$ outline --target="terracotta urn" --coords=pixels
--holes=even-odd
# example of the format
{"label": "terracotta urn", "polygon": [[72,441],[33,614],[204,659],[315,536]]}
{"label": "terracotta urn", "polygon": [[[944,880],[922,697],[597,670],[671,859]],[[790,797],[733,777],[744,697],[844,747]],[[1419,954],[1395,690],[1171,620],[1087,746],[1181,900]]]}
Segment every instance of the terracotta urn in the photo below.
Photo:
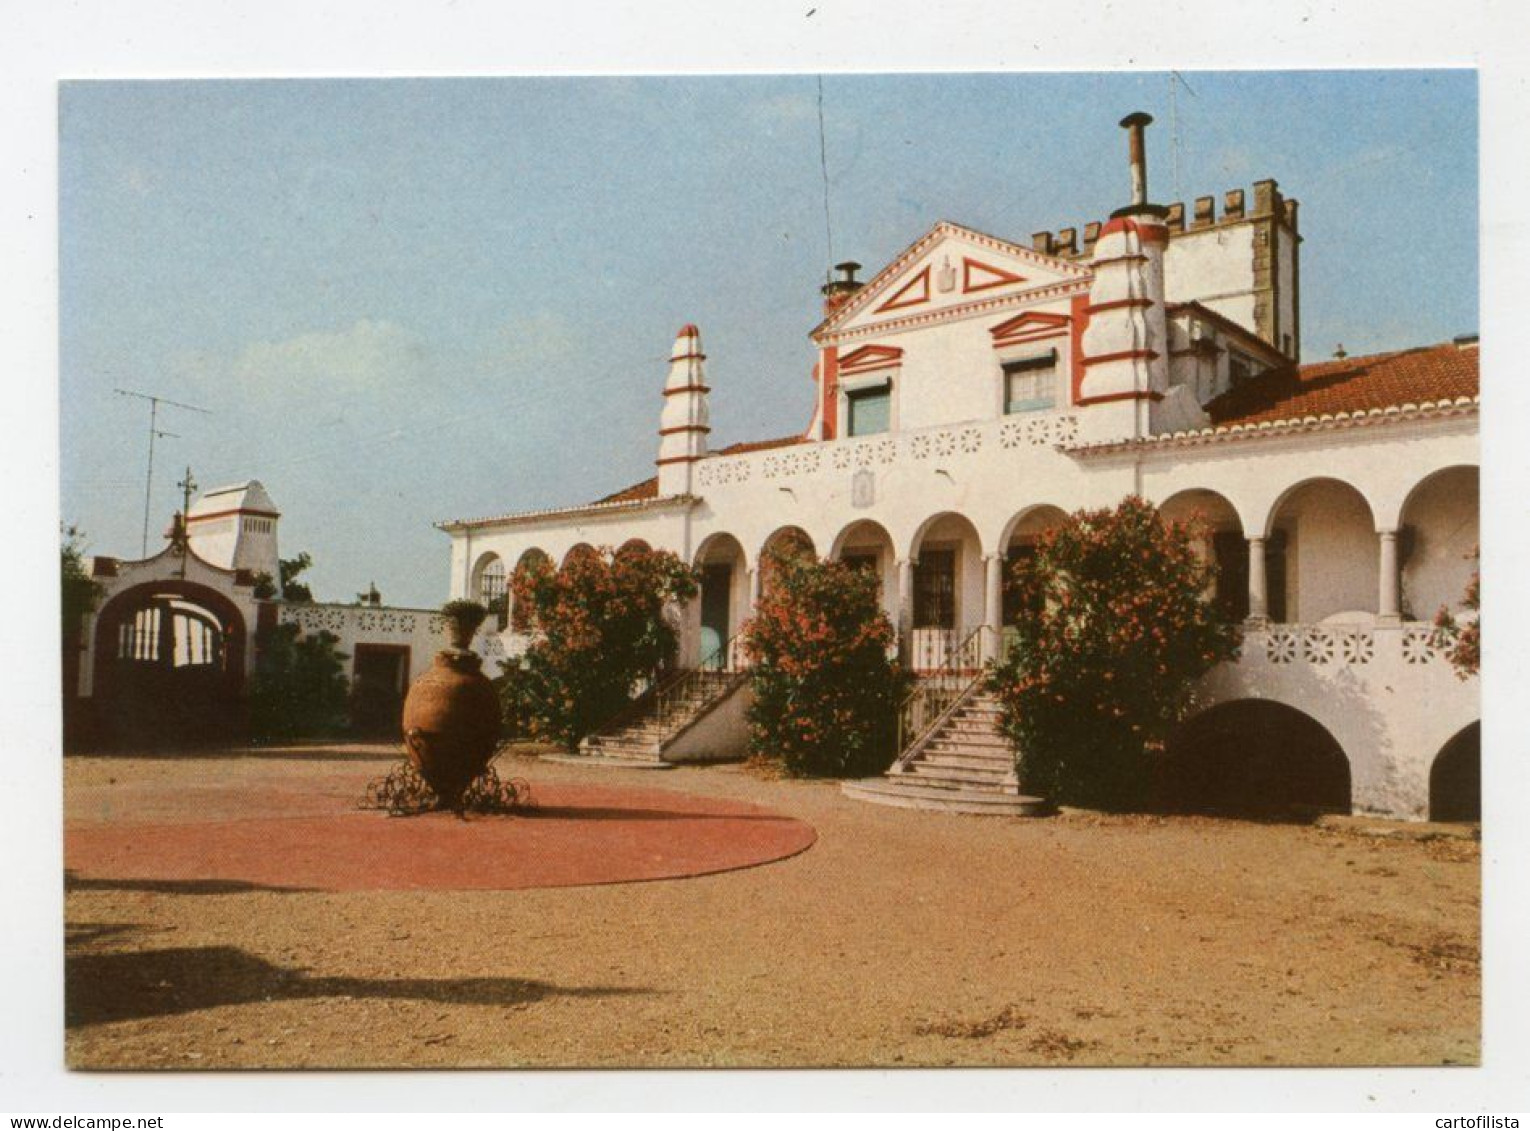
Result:
{"label": "terracotta urn", "polygon": [[436,653],[432,667],[411,686],[404,702],[402,721],[405,745],[412,762],[445,808],[460,809],[462,795],[472,781],[486,768],[495,751],[500,733],[500,705],[494,687],[481,671],[481,658],[467,649],[451,648]]}

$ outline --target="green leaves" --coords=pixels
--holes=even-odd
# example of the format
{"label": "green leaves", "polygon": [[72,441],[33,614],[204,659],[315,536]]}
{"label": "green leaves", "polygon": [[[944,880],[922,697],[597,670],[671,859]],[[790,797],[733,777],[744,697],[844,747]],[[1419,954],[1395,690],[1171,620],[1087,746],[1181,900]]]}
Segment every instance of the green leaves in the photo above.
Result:
{"label": "green leaves", "polygon": [[533,735],[574,748],[581,738],[629,703],[635,684],[673,662],[677,644],[676,629],[665,616],[666,606],[692,600],[699,590],[699,575],[670,552],[630,547],[617,554],[609,549],[571,554],[560,568],[543,559],[533,559],[516,571],[511,583],[518,615],[534,638],[515,677],[514,708]]}
{"label": "green leaves", "polygon": [[1218,663],[1237,656],[1238,630],[1220,621],[1207,598],[1214,570],[1196,549],[1206,535],[1199,524],[1165,524],[1152,504],[1131,496],[1112,510],[1079,511],[1040,538],[1034,558],[1018,563],[1013,581],[1023,596],[1015,643],[995,672],[991,684],[1005,706],[1005,729],[1022,754],[1022,787],[1061,802],[1115,808],[1133,807],[1146,799],[1150,750],[1161,744],[1184,715],[1193,683]]}
{"label": "green leaves", "polygon": [[897,707],[907,685],[906,677],[887,657],[895,641],[894,629],[881,608],[877,575],[839,563],[819,562],[804,553],[774,555],[766,560],[767,585],[745,630],[745,649],[751,661],[754,699],[749,716],[752,744],[758,753],[780,757],[788,771],[799,776],[867,776],[885,769],[893,757]]}

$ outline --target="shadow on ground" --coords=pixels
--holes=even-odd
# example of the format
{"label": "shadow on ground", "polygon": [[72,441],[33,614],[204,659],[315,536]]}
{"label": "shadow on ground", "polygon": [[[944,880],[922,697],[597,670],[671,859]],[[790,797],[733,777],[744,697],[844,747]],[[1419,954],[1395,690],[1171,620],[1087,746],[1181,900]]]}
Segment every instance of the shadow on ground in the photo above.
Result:
{"label": "shadow on ground", "polygon": [[265,885],[248,881],[211,879],[199,880],[142,879],[130,878],[123,879],[82,877],[68,869],[65,873],[65,893],[84,891],[132,891],[171,895],[220,895],[253,893],[297,894],[319,890],[314,888]]}
{"label": "shadow on ground", "polygon": [[547,983],[513,978],[382,979],[347,977],[311,977],[300,969],[281,967],[235,947],[215,946],[65,956],[65,1019],[67,1028],[179,1014],[228,1005],[330,997],[366,999],[403,999],[448,1004],[508,1006],[533,1003],[557,997],[614,997],[646,994],[654,991],[627,987],[561,987]]}

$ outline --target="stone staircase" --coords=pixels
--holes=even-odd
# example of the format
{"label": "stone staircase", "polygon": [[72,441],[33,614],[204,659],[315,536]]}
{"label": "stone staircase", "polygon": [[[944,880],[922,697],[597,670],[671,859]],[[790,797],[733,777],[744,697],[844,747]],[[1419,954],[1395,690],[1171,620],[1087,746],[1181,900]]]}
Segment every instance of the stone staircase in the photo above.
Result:
{"label": "stone staircase", "polygon": [[580,759],[611,764],[638,764],[658,767],[671,765],[664,758],[666,748],[688,729],[737,690],[748,677],[748,672],[702,670],[698,669],[684,674],[655,691],[638,699],[629,710],[580,742]]}
{"label": "stone staircase", "polygon": [[901,807],[964,813],[1034,816],[1050,811],[1045,799],[1020,794],[1015,772],[1013,747],[1000,729],[1001,707],[996,697],[984,690],[980,682],[967,689],[925,735],[916,739],[907,752],[881,777],[842,783],[844,794],[860,800]]}

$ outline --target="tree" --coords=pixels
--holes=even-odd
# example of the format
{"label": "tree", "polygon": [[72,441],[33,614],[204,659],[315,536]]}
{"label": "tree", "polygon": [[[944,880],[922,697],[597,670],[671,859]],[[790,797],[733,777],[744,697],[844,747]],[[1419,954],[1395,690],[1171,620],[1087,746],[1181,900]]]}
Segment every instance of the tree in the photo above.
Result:
{"label": "tree", "polygon": [[[1480,668],[1481,625],[1480,618],[1480,568],[1474,568],[1465,590],[1462,603],[1469,616],[1458,618],[1448,606],[1443,606],[1438,610],[1434,622],[1435,630],[1433,641],[1435,647],[1442,649],[1460,679],[1465,679],[1479,674]],[[1479,560],[1480,551],[1476,547],[1468,556],[1473,561]]]}
{"label": "tree", "polygon": [[289,738],[336,733],[346,725],[348,686],[343,662],[348,656],[337,649],[338,638],[325,630],[312,635],[301,635],[298,624],[286,623],[267,626],[257,635],[257,665],[250,692],[250,730],[260,738]]}
{"label": "tree", "polygon": [[278,560],[278,570],[280,581],[279,588],[269,574],[263,571],[256,574],[254,596],[259,599],[271,599],[279,596],[288,603],[312,603],[314,599],[309,586],[296,580],[298,576],[310,568],[313,563],[310,555],[305,551],[292,558]]}
{"label": "tree", "polygon": [[66,648],[79,646],[79,638],[85,617],[93,610],[103,591],[102,585],[87,573],[83,561],[84,535],[76,526],[61,527],[61,638]]}
{"label": "tree", "polygon": [[1221,621],[1207,596],[1215,569],[1195,549],[1204,532],[1197,523],[1164,523],[1152,505],[1134,495],[1112,509],[1079,511],[1040,538],[1033,558],[1018,563],[1012,578],[1022,597],[1017,639],[991,676],[991,686],[1003,702],[1003,728],[1020,752],[1021,788],[1059,802],[1109,808],[1131,808],[1147,800],[1153,757],[1188,711],[1193,683],[1218,663],[1237,657],[1238,629]]}
{"label": "tree", "polygon": [[516,607],[526,611],[525,629],[533,636],[514,681],[516,701],[532,704],[537,715],[526,723],[533,735],[574,748],[580,740],[630,702],[635,684],[673,663],[678,641],[676,631],[663,614],[668,603],[690,601],[698,591],[698,574],[670,552],[633,548],[619,555],[608,549],[572,555],[556,570],[547,559],[529,561],[513,578]]}
{"label": "tree", "polygon": [[896,638],[893,626],[880,606],[880,584],[874,572],[835,562],[820,562],[808,555],[785,552],[767,562],[770,581],[744,631],[744,646],[752,664],[751,744],[757,753],[780,757],[789,773],[800,776],[868,776],[886,769],[895,753],[897,711],[909,680],[888,657]]}

